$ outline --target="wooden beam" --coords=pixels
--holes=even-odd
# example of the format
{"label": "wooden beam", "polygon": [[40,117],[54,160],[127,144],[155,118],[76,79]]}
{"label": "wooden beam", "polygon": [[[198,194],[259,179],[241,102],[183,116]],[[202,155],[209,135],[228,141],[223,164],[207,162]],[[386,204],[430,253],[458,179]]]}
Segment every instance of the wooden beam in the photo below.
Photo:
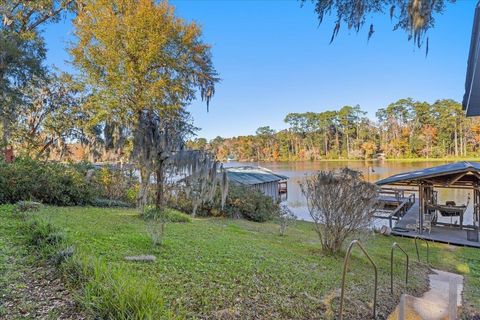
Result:
{"label": "wooden beam", "polygon": [[459,180],[467,174],[467,172],[463,173],[458,174],[458,175],[448,182],[447,182],[446,186],[449,186],[453,184]]}
{"label": "wooden beam", "polygon": [[476,177],[477,177],[477,178],[480,182],[480,174],[478,172],[472,171],[471,173]]}

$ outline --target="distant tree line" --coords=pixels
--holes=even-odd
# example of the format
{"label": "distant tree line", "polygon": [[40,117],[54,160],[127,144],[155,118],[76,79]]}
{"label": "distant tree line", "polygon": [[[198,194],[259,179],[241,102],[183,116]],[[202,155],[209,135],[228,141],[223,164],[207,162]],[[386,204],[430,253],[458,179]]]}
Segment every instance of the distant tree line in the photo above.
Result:
{"label": "distant tree line", "polygon": [[224,160],[230,157],[237,160],[252,161],[286,161],[336,159],[371,159],[382,153],[388,158],[419,158],[472,157],[480,155],[480,121],[476,118],[465,118],[459,103],[449,99],[439,100],[432,104],[407,98],[392,103],[376,112],[376,121],[370,120],[360,106],[345,106],[338,110],[329,110],[321,112],[289,113],[284,120],[289,128],[277,132],[268,126],[258,128],[255,135],[226,138],[218,137],[210,141],[203,138],[198,138],[189,142],[188,146],[193,149],[207,149],[215,153],[219,159]]}

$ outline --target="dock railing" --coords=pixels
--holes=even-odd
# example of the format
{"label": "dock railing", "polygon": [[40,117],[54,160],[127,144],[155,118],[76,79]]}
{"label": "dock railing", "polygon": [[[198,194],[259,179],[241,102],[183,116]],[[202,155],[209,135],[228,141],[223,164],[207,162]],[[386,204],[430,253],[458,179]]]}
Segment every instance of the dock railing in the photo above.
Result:
{"label": "dock railing", "polygon": [[[382,188],[378,190],[379,211],[386,211],[389,213],[386,215],[374,215],[375,218],[385,219],[389,219],[389,226],[391,230],[393,227],[393,220],[398,220],[405,215],[410,208],[415,204],[416,200],[416,196],[413,189],[404,189],[386,188]],[[384,210],[384,206],[391,206],[395,205],[394,210]],[[406,196],[405,192],[412,192]]]}

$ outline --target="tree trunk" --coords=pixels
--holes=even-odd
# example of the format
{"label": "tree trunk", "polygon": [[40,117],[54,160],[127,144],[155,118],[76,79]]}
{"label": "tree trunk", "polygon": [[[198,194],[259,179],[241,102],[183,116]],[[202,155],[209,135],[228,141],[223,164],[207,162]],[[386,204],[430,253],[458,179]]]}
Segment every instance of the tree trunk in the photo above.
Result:
{"label": "tree trunk", "polygon": [[455,157],[458,157],[458,150],[457,133],[457,124],[455,120],[455,124],[454,139],[455,155]]}
{"label": "tree trunk", "polygon": [[324,145],[325,157],[327,156],[328,152],[328,146],[327,133],[325,133],[324,136]]}
{"label": "tree trunk", "polygon": [[2,130],[3,128],[2,137],[2,142],[3,146],[5,149],[5,151],[8,147],[10,132],[10,125],[9,120],[7,114],[6,106],[4,106],[4,109],[2,115]]}
{"label": "tree trunk", "polygon": [[156,197],[155,204],[157,209],[162,209],[164,206],[164,175],[163,160],[159,165],[156,171]]}
{"label": "tree trunk", "polygon": [[149,170],[144,167],[140,167],[140,185],[139,194],[137,198],[137,206],[141,213],[143,214],[148,200],[148,191],[151,173]]}
{"label": "tree trunk", "polygon": [[347,159],[349,158],[350,150],[349,142],[349,138],[348,131],[346,133],[346,145],[347,155]]}

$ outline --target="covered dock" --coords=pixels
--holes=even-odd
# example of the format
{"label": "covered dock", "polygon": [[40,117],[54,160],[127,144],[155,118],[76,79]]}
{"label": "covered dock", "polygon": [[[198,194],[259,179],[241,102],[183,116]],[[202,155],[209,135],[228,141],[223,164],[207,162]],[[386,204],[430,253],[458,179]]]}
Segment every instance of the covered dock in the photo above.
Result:
{"label": "covered dock", "polygon": [[[375,184],[382,186],[387,186],[398,190],[405,188],[416,190],[417,200],[405,213],[398,217],[396,224],[392,229],[392,234],[410,237],[417,237],[453,244],[480,247],[479,238],[480,190],[480,163],[464,161],[398,174],[379,181]],[[466,196],[465,203],[458,204],[450,200],[440,203],[438,197],[438,188],[460,189],[464,191]],[[471,223],[465,223],[465,216],[471,200],[473,204],[473,209]]]}
{"label": "covered dock", "polygon": [[275,173],[265,168],[249,166],[243,166],[241,167],[231,167],[225,168],[227,172],[227,176],[230,183],[240,185],[246,186],[259,191],[270,197],[275,201],[286,199],[287,191],[287,183],[288,177],[286,176]]}

